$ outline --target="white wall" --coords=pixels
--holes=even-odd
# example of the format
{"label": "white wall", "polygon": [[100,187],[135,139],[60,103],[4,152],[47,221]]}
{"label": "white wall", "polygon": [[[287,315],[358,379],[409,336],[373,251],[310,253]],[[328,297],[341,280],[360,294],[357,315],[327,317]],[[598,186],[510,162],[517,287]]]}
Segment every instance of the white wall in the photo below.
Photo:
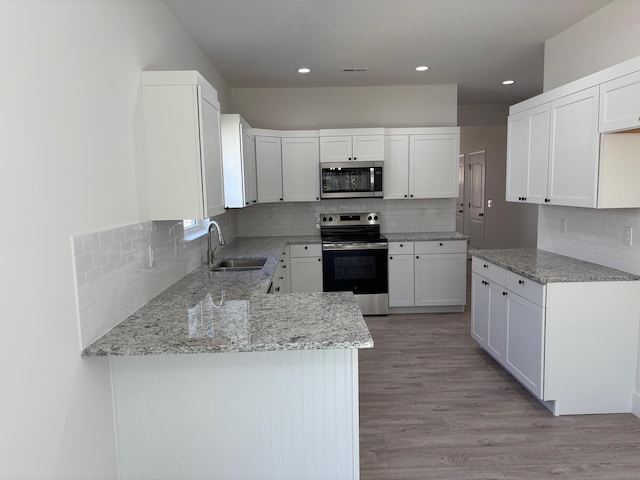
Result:
{"label": "white wall", "polygon": [[69,479],[116,478],[115,447],[109,372],[105,360],[80,358],[71,240],[73,234],[93,232],[146,220],[139,205],[134,157],[137,151],[135,133],[139,72],[143,69],[198,69],[218,88],[223,105],[229,105],[229,88],[161,1],[117,0],[0,1],[0,57],[3,63],[0,78],[0,157],[2,161],[0,208],[4,222],[2,230],[0,305],[2,309],[2,331],[0,335],[0,479]]}
{"label": "white wall", "polygon": [[544,73],[544,92],[551,89],[618,63],[640,55],[640,43],[638,39],[640,12],[640,0],[616,0],[545,42]]}
{"label": "white wall", "polygon": [[373,87],[278,88],[232,88],[232,106],[235,112],[241,114],[252,127],[278,129],[307,129],[330,128],[377,127],[457,126],[457,85],[420,85],[419,86]]}
{"label": "white wall", "polygon": [[[640,3],[636,0],[616,0],[570,28],[547,41],[545,45],[545,57],[544,88],[547,90],[628,59],[640,55],[640,44],[637,33],[640,28]],[[538,248],[564,254],[640,274],[640,209],[608,210],[598,210],[562,207],[541,206],[539,212],[538,237]],[[633,247],[622,246],[622,228],[626,224],[634,227]],[[638,378],[634,400],[634,413],[640,417],[640,355],[638,361]],[[563,217],[567,222],[567,233],[563,234],[560,229],[560,221]]]}
{"label": "white wall", "polygon": [[459,126],[481,126],[506,125],[509,109],[509,105],[478,104],[480,105],[458,105],[457,117]]}
{"label": "white wall", "polygon": [[[465,155],[465,161],[468,162],[468,154],[485,150],[485,205],[484,216],[485,232],[483,248],[524,248],[536,246],[537,224],[537,209],[535,205],[520,204],[512,202],[506,202],[505,197],[506,173],[506,141],[507,129],[505,125],[461,127],[460,153]],[[492,208],[486,207],[488,200],[492,200]]]}

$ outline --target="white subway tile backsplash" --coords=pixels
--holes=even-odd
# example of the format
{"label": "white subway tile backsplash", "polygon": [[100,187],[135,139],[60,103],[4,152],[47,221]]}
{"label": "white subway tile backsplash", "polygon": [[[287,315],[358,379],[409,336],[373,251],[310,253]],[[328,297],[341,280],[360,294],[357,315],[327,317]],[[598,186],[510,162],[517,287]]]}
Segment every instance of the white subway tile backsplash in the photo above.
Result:
{"label": "white subway tile backsplash", "polygon": [[[601,210],[567,207],[548,206],[540,206],[538,220],[538,248],[593,262],[633,273],[640,274],[640,242],[634,238],[631,246],[624,246],[623,241],[623,229],[625,225],[634,226],[634,232],[640,228],[640,209],[623,209]],[[561,220],[566,218],[567,232],[563,233],[561,229]]]}
{"label": "white subway tile backsplash", "polygon": [[81,235],[84,252],[89,252],[99,248],[99,233],[89,233],[91,234]]}
{"label": "white subway tile backsplash", "polygon": [[[72,244],[74,249],[81,349],[87,346],[119,323],[180,278],[201,264],[206,258],[206,237],[185,243],[181,237],[183,230],[175,228],[176,222],[146,222],[93,233],[74,236]],[[225,236],[230,242],[236,237],[235,214],[219,216],[218,220],[223,226]],[[154,265],[150,269],[148,256],[149,246],[154,251]],[[171,237],[170,241],[169,234],[172,226]]]}
{"label": "white subway tile backsplash", "polygon": [[104,265],[109,262],[108,253],[107,248],[99,248],[92,252],[93,262],[93,267],[100,267]]}
{"label": "white subway tile backsplash", "polygon": [[381,229],[383,233],[394,233],[432,231],[455,231],[455,199],[395,200],[369,199],[365,200],[351,199],[335,200],[312,202],[260,204],[238,211],[238,229],[240,237],[267,236],[312,235],[319,233],[318,223],[320,214],[330,212],[361,212],[376,211],[381,213],[382,219]]}
{"label": "white subway tile backsplash", "polygon": [[105,230],[107,231],[100,232],[99,235],[99,246],[102,247],[106,247],[110,246],[114,243],[113,230]]}

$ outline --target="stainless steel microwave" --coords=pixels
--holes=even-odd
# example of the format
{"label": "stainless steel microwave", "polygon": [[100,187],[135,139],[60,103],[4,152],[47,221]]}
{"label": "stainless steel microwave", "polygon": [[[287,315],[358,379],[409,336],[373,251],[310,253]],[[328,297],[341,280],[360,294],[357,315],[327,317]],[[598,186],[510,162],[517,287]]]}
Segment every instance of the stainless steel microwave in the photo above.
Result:
{"label": "stainless steel microwave", "polygon": [[334,162],[320,163],[321,193],[321,198],[342,198],[383,197],[383,162],[350,161],[348,162]]}

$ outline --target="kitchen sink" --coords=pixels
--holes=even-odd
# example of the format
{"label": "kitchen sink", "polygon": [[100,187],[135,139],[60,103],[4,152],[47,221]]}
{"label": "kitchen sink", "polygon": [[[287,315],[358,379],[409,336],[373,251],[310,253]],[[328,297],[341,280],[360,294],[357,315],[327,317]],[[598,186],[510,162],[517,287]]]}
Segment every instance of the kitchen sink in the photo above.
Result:
{"label": "kitchen sink", "polygon": [[258,270],[262,268],[266,262],[267,258],[265,257],[258,258],[229,258],[220,260],[215,263],[212,268],[213,271],[243,271]]}

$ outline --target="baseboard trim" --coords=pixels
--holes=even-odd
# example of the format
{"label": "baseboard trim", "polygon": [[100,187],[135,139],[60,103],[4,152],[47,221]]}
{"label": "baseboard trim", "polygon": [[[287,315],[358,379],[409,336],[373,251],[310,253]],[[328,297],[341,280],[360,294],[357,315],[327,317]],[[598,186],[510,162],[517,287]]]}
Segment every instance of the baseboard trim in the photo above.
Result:
{"label": "baseboard trim", "polygon": [[464,312],[465,306],[463,305],[455,305],[453,306],[438,306],[416,307],[390,307],[388,312],[391,316],[391,314],[408,314],[431,313],[459,313]]}
{"label": "baseboard trim", "polygon": [[635,416],[640,417],[640,392],[634,392],[632,398],[632,412]]}

